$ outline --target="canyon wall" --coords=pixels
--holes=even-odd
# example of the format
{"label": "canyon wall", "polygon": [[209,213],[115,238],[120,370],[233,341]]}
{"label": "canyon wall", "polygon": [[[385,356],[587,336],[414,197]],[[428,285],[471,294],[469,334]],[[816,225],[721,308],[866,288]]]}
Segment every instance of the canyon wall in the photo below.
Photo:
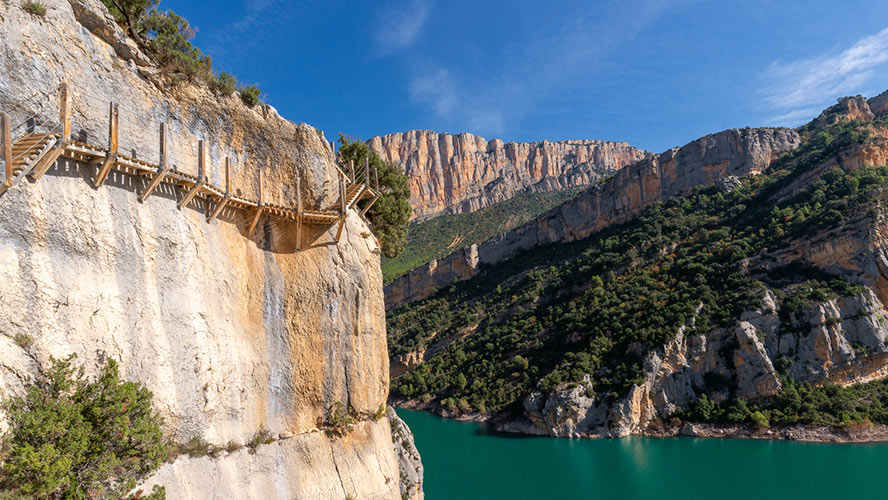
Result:
{"label": "canyon wall", "polygon": [[776,158],[798,146],[800,139],[795,131],[784,128],[730,129],[700,138],[688,144],[642,160],[620,170],[608,180],[583,192],[568,202],[511,231],[415,269],[385,287],[387,308],[429,297],[437,289],[454,281],[466,279],[476,274],[480,265],[502,262],[520,251],[541,245],[581,239],[611,224],[624,221],[639,213],[644,207],[672,196],[688,192],[694,187],[709,185],[723,178],[757,173],[767,168]]}
{"label": "canyon wall", "polygon": [[[400,499],[406,486],[410,498],[422,498],[415,465],[411,474],[401,474],[398,463],[414,463],[419,457],[402,445],[410,436],[400,429],[397,443],[393,442],[390,418],[381,413],[388,395],[388,363],[378,243],[358,213],[349,212],[341,241],[335,242],[335,228],[309,226],[297,253],[294,223],[264,218],[253,233],[246,231],[252,214],[227,207],[215,222],[208,223],[204,201],[176,209],[183,193],[164,183],[143,203],[136,200],[149,179],[114,172],[102,188],[92,188],[96,166],[61,158],[39,182],[25,180],[0,197],[0,399],[17,393],[55,358],[76,354],[91,375],[103,358],[117,358],[124,378],[141,382],[151,390],[168,434],[180,443],[197,436],[215,445],[245,444],[262,429],[270,431],[274,441],[249,453],[246,449],[204,457],[176,457],[146,483],[166,485],[168,499]],[[204,87],[183,85],[171,89],[153,84],[157,72],[115,24],[98,0],[46,0],[46,17],[28,15],[17,2],[0,2],[0,109],[11,113],[14,125],[36,112],[38,124],[55,120],[58,84],[64,80],[72,94],[74,138],[102,145],[107,138],[109,100],[119,102],[121,152],[157,163],[159,125],[167,123],[169,163],[197,175],[197,140],[208,141],[210,182],[224,186],[223,158],[232,157],[234,192],[257,200],[258,169],[265,174],[265,203],[294,204],[297,174],[302,176],[302,196],[310,206],[327,206],[337,199],[338,174],[323,134],[308,125],[285,121],[269,106],[245,107],[236,95],[216,97]],[[357,419],[354,431],[341,438],[325,435],[321,422],[336,402],[342,402]],[[405,475],[413,479],[412,489],[399,480]]]}
{"label": "canyon wall", "polygon": [[443,214],[471,212],[507,199],[522,191],[538,192],[592,184],[621,168],[645,157],[648,153],[623,142],[613,142],[594,140],[547,141],[528,143],[505,143],[500,139],[489,140],[467,133],[454,135],[423,130],[413,130],[407,132],[374,137],[366,142],[386,161],[401,168],[409,179],[414,221],[421,221]]}

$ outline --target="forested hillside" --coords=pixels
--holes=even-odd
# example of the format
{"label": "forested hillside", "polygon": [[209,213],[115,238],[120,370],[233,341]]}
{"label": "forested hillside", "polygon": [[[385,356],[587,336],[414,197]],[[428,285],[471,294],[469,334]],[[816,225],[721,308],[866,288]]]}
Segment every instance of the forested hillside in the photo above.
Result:
{"label": "forested hillside", "polygon": [[[803,139],[801,146],[780,158],[764,173],[743,178],[725,177],[713,186],[651,205],[635,218],[578,241],[533,248],[418,302],[389,312],[388,331],[393,368],[392,394],[401,401],[451,414],[494,416],[507,429],[558,435],[606,435],[639,432],[654,421],[674,415],[700,420],[732,419],[740,422],[811,423],[871,420],[888,423],[880,405],[844,405],[855,410],[841,413],[826,402],[831,397],[879,399],[884,391],[828,392],[816,396],[823,405],[809,411],[779,411],[780,395],[789,390],[810,394],[809,383],[837,382],[845,385],[879,378],[881,364],[871,362],[887,350],[882,279],[878,269],[882,247],[884,193],[888,190],[888,168],[885,164],[888,117],[853,113],[868,103],[861,97],[845,99],[799,131]],[[701,411],[700,401],[717,406],[719,411]]]}

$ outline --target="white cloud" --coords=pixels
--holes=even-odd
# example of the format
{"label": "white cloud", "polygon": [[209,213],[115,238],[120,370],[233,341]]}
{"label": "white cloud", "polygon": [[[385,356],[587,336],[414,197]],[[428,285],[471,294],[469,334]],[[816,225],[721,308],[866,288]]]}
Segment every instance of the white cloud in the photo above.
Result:
{"label": "white cloud", "polygon": [[878,67],[888,62],[888,27],[876,34],[860,39],[851,47],[837,54],[833,53],[796,61],[786,62],[775,61],[765,71],[763,77],[767,80],[764,103],[773,109],[783,112],[779,115],[771,118],[772,123],[796,124],[816,116],[818,112],[839,96],[860,93],[865,93],[863,86],[872,79]]}
{"label": "white cloud", "polygon": [[428,16],[431,5],[430,0],[412,0],[405,5],[399,2],[398,7],[393,6],[381,12],[377,15],[376,31],[375,36],[378,55],[386,55],[408,46],[415,41]]}

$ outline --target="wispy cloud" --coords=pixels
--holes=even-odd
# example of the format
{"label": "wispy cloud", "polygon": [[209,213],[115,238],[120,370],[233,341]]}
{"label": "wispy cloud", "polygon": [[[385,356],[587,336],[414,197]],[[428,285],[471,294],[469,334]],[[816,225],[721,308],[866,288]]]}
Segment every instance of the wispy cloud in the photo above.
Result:
{"label": "wispy cloud", "polygon": [[626,0],[601,3],[594,11],[584,5],[561,16],[562,22],[539,25],[534,33],[527,33],[520,45],[510,48],[500,59],[486,58],[481,68],[455,64],[447,67],[436,61],[413,62],[408,84],[409,96],[413,103],[428,110],[441,120],[442,126],[454,131],[467,131],[489,137],[507,134],[514,129],[526,113],[552,95],[593,76],[600,62],[620,46],[629,42],[671,8],[686,0]]}
{"label": "wispy cloud", "polygon": [[387,55],[410,45],[415,41],[427,19],[431,4],[431,0],[411,0],[405,4],[399,1],[397,7],[392,6],[378,13],[375,29],[375,37],[377,52],[380,56]]}
{"label": "wispy cloud", "polygon": [[812,58],[788,62],[774,61],[766,70],[763,76],[766,81],[764,103],[780,114],[771,118],[770,122],[790,125],[800,123],[815,116],[820,110],[839,96],[854,93],[867,93],[864,87],[872,78],[879,67],[888,62],[888,27],[875,34],[862,38],[849,48],[838,53],[833,52]]}

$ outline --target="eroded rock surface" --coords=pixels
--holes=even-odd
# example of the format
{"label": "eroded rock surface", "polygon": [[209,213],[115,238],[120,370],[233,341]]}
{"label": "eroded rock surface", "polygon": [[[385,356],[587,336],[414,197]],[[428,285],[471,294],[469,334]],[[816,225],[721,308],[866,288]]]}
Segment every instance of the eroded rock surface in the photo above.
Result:
{"label": "eroded rock surface", "polygon": [[[153,392],[155,405],[166,420],[166,431],[180,442],[198,436],[215,445],[245,444],[263,427],[276,439],[271,444],[216,457],[178,458],[149,481],[167,486],[167,498],[400,499],[399,470],[387,418],[372,419],[388,395],[388,364],[378,243],[357,213],[349,213],[341,242],[335,243],[335,228],[308,227],[298,253],[293,224],[265,218],[252,233],[246,232],[250,214],[227,208],[214,223],[207,223],[205,202],[176,209],[183,194],[165,184],[141,204],[137,199],[147,180],[114,172],[99,190],[92,187],[96,167],[62,158],[39,182],[22,181],[0,199],[0,398],[18,392],[53,357],[75,354],[93,372],[102,357],[118,359],[123,377],[143,383]],[[208,143],[210,182],[224,186],[223,158],[231,156],[234,192],[257,200],[258,169],[265,173],[265,202],[294,205],[296,174],[302,177],[303,197],[310,205],[324,207],[336,200],[337,173],[323,134],[310,126],[284,120],[269,106],[246,108],[236,96],[216,97],[204,87],[186,86],[163,90],[142,76],[153,72],[96,0],[46,0],[46,17],[27,15],[17,2],[0,3],[0,75],[0,108],[11,113],[14,125],[38,110],[38,125],[55,120],[58,84],[64,80],[72,94],[74,138],[102,145],[106,141],[108,101],[120,103],[120,152],[157,162],[159,124],[169,126],[169,161],[175,168],[197,174],[197,141]],[[345,438],[327,437],[318,424],[336,401],[345,403],[360,422]],[[18,333],[30,336],[34,343],[23,349],[13,339]]]}
{"label": "eroded rock surface", "polygon": [[781,155],[799,146],[800,137],[794,130],[783,128],[730,129],[700,138],[680,148],[674,148],[621,169],[609,180],[582,193],[560,206],[515,229],[470,248],[459,250],[448,256],[415,269],[394,281],[385,288],[387,308],[426,298],[439,288],[454,281],[466,279],[476,274],[479,265],[503,262],[520,251],[548,243],[567,242],[581,239],[612,224],[628,220],[650,204],[688,191],[695,187],[710,185],[727,176],[740,176],[758,173],[765,169]]}
{"label": "eroded rock surface", "polygon": [[510,198],[521,191],[547,191],[591,184],[621,168],[645,157],[648,153],[625,143],[594,140],[548,141],[528,143],[505,143],[500,139],[489,140],[467,133],[454,135],[423,130],[412,131],[371,138],[367,143],[387,161],[401,168],[409,179],[414,220],[421,221],[438,215],[470,212]]}

